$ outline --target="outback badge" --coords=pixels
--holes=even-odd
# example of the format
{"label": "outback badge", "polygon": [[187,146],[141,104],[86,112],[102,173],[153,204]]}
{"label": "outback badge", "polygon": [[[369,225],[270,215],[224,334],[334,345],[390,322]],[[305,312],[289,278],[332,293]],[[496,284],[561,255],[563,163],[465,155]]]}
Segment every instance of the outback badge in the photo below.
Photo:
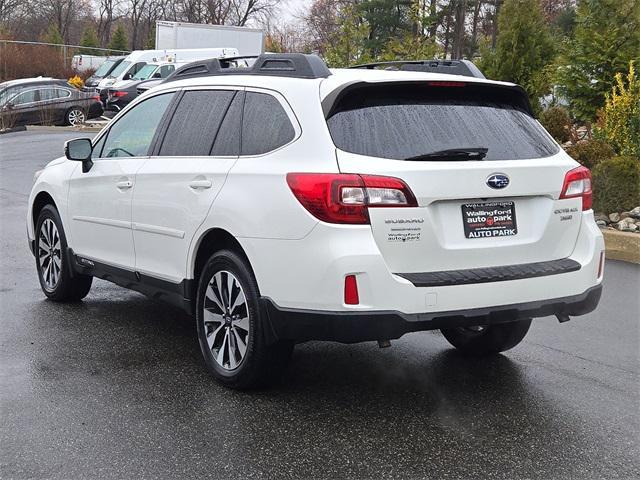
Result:
{"label": "outback badge", "polygon": [[489,176],[486,182],[489,187],[495,189],[502,189],[508,186],[510,182],[509,178],[506,174],[496,173]]}

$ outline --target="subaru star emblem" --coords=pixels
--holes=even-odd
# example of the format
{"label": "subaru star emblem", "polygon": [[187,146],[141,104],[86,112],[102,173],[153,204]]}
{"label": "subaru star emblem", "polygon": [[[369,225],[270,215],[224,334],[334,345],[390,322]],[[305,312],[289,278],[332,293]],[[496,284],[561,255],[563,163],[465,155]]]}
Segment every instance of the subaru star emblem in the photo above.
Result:
{"label": "subaru star emblem", "polygon": [[490,175],[486,182],[488,186],[494,189],[502,189],[508,186],[510,181],[508,176],[500,173]]}

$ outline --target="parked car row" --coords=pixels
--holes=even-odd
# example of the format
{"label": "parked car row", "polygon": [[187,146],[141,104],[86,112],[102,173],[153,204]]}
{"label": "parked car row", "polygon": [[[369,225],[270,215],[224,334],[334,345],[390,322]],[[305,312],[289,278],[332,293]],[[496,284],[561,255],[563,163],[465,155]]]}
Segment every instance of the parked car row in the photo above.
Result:
{"label": "parked car row", "polygon": [[189,62],[210,58],[233,57],[238,55],[238,50],[234,48],[199,48],[197,49],[156,50],[143,50],[135,51],[124,57],[111,57],[86,81],[84,90],[98,93],[105,110],[120,111],[138,95],[137,86],[143,81],[151,79],[165,79],[178,68]]}
{"label": "parked car row", "polygon": [[83,123],[88,119],[101,116],[103,112],[103,107],[96,93],[83,92],[71,85],[66,80],[40,77],[36,78],[15,80],[0,83],[0,129],[28,125],[49,124],[78,125]]}
{"label": "parked car row", "polygon": [[118,112],[138,96],[137,87],[146,80],[161,80],[166,78],[184,63],[167,63],[159,62],[157,63],[148,63],[143,67],[129,80],[120,81],[102,91],[105,92],[104,106],[106,110],[114,111]]}
{"label": "parked car row", "polygon": [[238,57],[238,50],[234,48],[199,48],[194,49],[160,50],[145,50],[135,51],[125,57],[109,57],[104,60],[94,74],[87,79],[81,91],[64,80],[49,78],[23,79],[0,83],[0,129],[31,124],[59,124],[74,125],[82,123],[88,119],[101,116],[105,110],[117,112],[121,110],[146,89],[142,85],[148,81],[154,85],[168,77],[178,68],[189,62],[211,58]]}

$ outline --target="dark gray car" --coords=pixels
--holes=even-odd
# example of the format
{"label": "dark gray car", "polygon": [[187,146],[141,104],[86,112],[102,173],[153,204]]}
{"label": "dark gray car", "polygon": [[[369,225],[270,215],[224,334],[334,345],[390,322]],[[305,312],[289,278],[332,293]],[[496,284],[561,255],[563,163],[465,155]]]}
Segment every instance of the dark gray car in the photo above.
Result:
{"label": "dark gray car", "polygon": [[98,117],[104,113],[97,93],[89,93],[80,91],[63,80],[45,78],[16,80],[0,83],[0,128],[9,128],[17,126],[42,124],[47,125],[56,124],[75,125],[83,123],[86,119]]}

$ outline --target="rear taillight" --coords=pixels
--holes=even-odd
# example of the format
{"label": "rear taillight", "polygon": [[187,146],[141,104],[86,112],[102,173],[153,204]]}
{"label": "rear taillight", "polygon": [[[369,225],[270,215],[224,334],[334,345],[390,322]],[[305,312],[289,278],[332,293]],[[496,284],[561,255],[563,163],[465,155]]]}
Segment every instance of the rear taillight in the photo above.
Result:
{"label": "rear taillight", "polygon": [[91,98],[96,101],[100,101],[100,97],[97,93],[95,96],[94,94]]}
{"label": "rear taillight", "polygon": [[589,169],[583,166],[580,166],[566,173],[560,197],[560,199],[582,197],[582,211],[590,210],[592,206],[592,197],[591,174]]}
{"label": "rear taillight", "polygon": [[409,188],[402,180],[392,177],[352,174],[288,173],[287,182],[293,193],[300,203],[313,215],[320,220],[330,223],[349,224],[369,224],[368,208],[377,207],[417,207],[417,201]]}
{"label": "rear taillight", "polygon": [[129,92],[121,91],[113,91],[112,94],[113,97],[123,97],[129,94],[127,93]]}

